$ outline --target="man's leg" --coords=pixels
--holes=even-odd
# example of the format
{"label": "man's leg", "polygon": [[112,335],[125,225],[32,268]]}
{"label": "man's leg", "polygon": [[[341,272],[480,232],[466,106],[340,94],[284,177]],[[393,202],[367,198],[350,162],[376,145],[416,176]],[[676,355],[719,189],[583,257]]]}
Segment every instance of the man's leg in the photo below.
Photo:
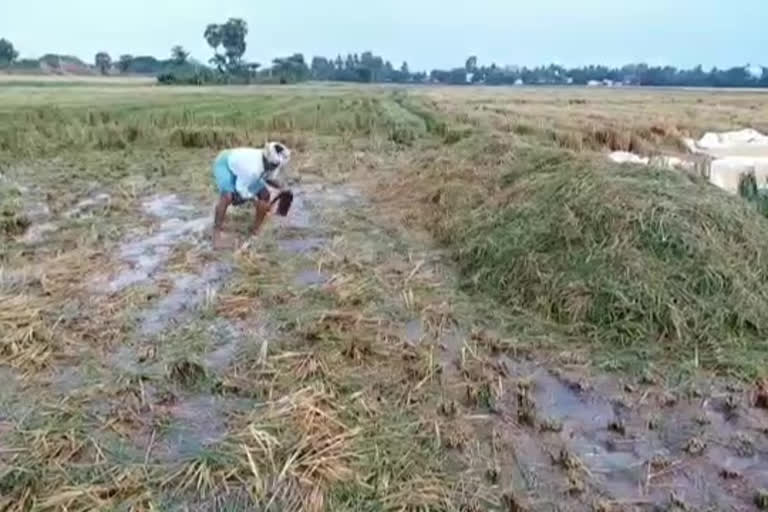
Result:
{"label": "man's leg", "polygon": [[219,199],[215,208],[213,234],[213,242],[216,248],[219,244],[220,234],[228,207],[234,202],[235,196],[235,176],[230,170],[228,164],[228,159],[229,151],[225,150],[219,153],[213,163],[213,176],[219,195]]}
{"label": "man's leg", "polygon": [[233,194],[229,193],[222,193],[220,196],[215,208],[213,235],[213,241],[214,247],[219,247],[220,232],[222,228],[227,210],[233,200]]}
{"label": "man's leg", "polygon": [[266,186],[260,190],[254,203],[254,223],[251,231],[251,235],[255,235],[259,230],[271,208],[270,201],[270,194]]}

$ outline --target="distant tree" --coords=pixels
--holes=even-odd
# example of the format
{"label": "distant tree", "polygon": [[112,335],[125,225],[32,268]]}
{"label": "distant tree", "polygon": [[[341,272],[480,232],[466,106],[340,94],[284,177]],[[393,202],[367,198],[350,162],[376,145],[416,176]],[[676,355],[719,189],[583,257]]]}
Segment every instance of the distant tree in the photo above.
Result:
{"label": "distant tree", "polygon": [[128,71],[131,65],[133,60],[133,56],[129,54],[122,54],[119,58],[117,65],[120,72],[124,73]]}
{"label": "distant tree", "polygon": [[312,78],[316,80],[330,80],[334,78],[336,70],[332,61],[324,57],[316,56],[312,58],[311,68],[310,66]]}
{"label": "distant tree", "polygon": [[310,68],[306,65],[303,54],[297,53],[287,57],[273,59],[272,75],[279,78],[281,83],[287,83],[304,81],[310,76],[311,72]]}
{"label": "distant tree", "polygon": [[[204,31],[204,37],[209,45],[214,49],[214,56],[210,62],[216,66],[220,71],[236,72],[243,66],[242,58],[246,50],[246,44],[245,39],[248,33],[247,23],[243,19],[237,18],[230,18],[225,24],[209,24]],[[219,51],[220,46],[223,50],[223,56]]]}
{"label": "distant tree", "polygon": [[216,51],[221,44],[222,37],[221,34],[221,26],[217,24],[208,24],[204,32],[204,37],[209,45]]}
{"label": "distant tree", "polygon": [[165,71],[171,61],[159,60],[152,56],[135,56],[127,63],[128,66],[128,70],[133,73],[144,74],[156,74]]}
{"label": "distant tree", "polygon": [[477,64],[478,60],[476,56],[471,56],[466,60],[465,65],[465,69],[467,73],[474,73],[477,69]]}
{"label": "distant tree", "polygon": [[410,75],[408,63],[405,61],[404,61],[401,66],[400,71],[402,73],[405,75]]}
{"label": "distant tree", "polygon": [[343,70],[344,66],[344,62],[340,54],[336,56],[335,64],[335,68],[338,72],[339,71]]}
{"label": "distant tree", "polygon": [[391,62],[387,60],[387,61],[384,62],[383,70],[383,74],[382,78],[385,79],[391,79],[393,75],[394,71],[394,68]]}
{"label": "distant tree", "polygon": [[17,59],[19,54],[15,49],[12,43],[6,39],[2,38],[0,40],[0,68],[9,66]]}
{"label": "distant tree", "polygon": [[111,67],[112,62],[111,58],[107,52],[101,51],[96,54],[94,59],[95,65],[100,71],[104,75],[106,75]]}
{"label": "distant tree", "polygon": [[176,65],[184,65],[187,61],[189,54],[181,45],[174,45],[171,50],[171,58],[172,62]]}

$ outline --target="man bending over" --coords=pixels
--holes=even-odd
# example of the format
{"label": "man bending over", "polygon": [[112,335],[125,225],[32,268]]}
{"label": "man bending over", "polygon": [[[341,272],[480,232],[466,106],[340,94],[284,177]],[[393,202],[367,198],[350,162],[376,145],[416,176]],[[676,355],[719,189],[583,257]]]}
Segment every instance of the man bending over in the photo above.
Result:
{"label": "man bending over", "polygon": [[290,151],[283,144],[276,142],[268,142],[263,149],[243,147],[224,150],[218,154],[213,164],[213,174],[219,193],[219,199],[215,209],[213,235],[214,247],[220,247],[220,233],[228,207],[232,204],[236,206],[251,202],[254,204],[254,221],[250,234],[255,236],[271,207],[269,187],[282,191],[282,187],[276,180],[281,169],[290,160]]}

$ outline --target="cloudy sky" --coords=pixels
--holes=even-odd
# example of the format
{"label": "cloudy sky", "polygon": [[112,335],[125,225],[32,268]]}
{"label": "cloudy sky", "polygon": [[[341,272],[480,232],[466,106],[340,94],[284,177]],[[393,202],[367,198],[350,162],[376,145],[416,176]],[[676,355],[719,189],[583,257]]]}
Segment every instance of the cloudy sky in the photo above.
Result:
{"label": "cloudy sky", "polygon": [[413,70],[462,65],[467,55],[476,54],[481,63],[529,65],[554,62],[566,65],[601,63],[612,65],[641,61],[657,64],[723,66],[750,64],[768,65],[768,0],[387,0],[378,2],[355,0],[9,0],[0,0],[0,36],[11,40],[23,57],[34,57],[49,52],[73,54],[91,62],[96,51],[105,50],[115,57],[124,53],[166,56],[173,44],[181,44],[204,62],[212,55],[201,34],[208,23],[225,21],[229,17],[243,17],[249,26],[247,59],[267,64],[273,57],[302,51],[307,58],[369,49],[398,65],[406,59]]}

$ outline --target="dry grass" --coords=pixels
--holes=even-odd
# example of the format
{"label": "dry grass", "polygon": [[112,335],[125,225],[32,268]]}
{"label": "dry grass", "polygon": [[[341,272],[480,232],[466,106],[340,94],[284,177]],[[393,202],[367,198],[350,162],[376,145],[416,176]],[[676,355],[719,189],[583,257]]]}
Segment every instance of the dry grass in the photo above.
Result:
{"label": "dry grass", "polygon": [[42,367],[46,365],[53,351],[51,333],[43,318],[43,312],[47,303],[41,298],[21,294],[17,295],[0,295],[0,329],[3,333],[0,337],[0,356],[5,363],[15,367],[24,367],[30,365],[34,367]]}
{"label": "dry grass", "polygon": [[249,418],[247,428],[235,438],[241,445],[251,471],[250,485],[255,498],[267,508],[276,503],[280,509],[317,511],[325,509],[327,491],[332,486],[352,480],[355,474],[352,468],[357,453],[351,448],[355,437],[359,435],[359,429],[350,428],[339,420],[333,398],[306,387],[265,406],[262,411]]}

